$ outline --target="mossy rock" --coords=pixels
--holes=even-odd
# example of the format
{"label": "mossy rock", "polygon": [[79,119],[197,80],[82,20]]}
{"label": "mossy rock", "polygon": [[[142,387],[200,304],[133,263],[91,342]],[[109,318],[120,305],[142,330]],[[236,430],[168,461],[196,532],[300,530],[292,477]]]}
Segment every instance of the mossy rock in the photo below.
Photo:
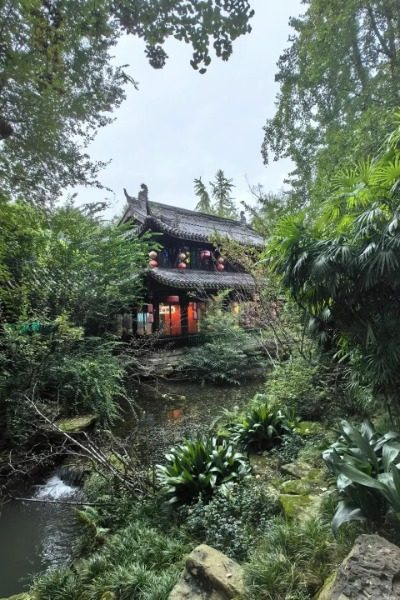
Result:
{"label": "mossy rock", "polygon": [[91,427],[97,421],[97,416],[93,414],[86,415],[82,415],[74,417],[62,419],[56,422],[55,424],[62,432],[69,433],[77,433],[85,430]]}
{"label": "mossy rock", "polygon": [[315,484],[307,480],[301,480],[297,479],[295,480],[291,480],[283,481],[280,486],[281,492],[285,494],[299,495],[303,495],[312,494],[315,489]]}
{"label": "mossy rock", "polygon": [[270,455],[267,453],[265,454],[251,454],[249,457],[249,462],[253,470],[256,475],[267,476],[265,475],[271,476],[272,473],[276,473],[279,469],[279,458],[275,456]]}
{"label": "mossy rock", "polygon": [[5,598],[0,598],[0,600],[33,600],[33,596],[32,596],[28,593],[23,593],[19,594],[13,595],[12,596]]}
{"label": "mossy rock", "polygon": [[294,429],[294,432],[304,437],[315,435],[326,432],[326,429],[321,423],[313,421],[300,421]]}
{"label": "mossy rock", "polygon": [[289,520],[296,519],[302,521],[312,517],[317,517],[319,513],[323,497],[309,494],[293,495],[295,494],[280,494],[279,501],[285,517]]}
{"label": "mossy rock", "polygon": [[337,574],[336,570],[326,579],[322,588],[316,597],[316,600],[331,600],[331,595],[332,589],[336,579]]}
{"label": "mossy rock", "polygon": [[321,482],[325,481],[326,471],[325,469],[318,468],[300,460],[292,463],[289,463],[281,466],[280,469],[285,475],[289,475],[293,478],[301,480],[306,480],[309,482]]}

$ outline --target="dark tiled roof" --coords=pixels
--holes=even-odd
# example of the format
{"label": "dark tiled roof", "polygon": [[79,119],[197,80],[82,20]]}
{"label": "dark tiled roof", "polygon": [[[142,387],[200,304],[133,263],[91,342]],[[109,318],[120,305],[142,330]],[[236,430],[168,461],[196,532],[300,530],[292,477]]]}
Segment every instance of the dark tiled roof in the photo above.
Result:
{"label": "dark tiled roof", "polygon": [[164,285],[183,289],[199,289],[206,290],[231,289],[238,289],[251,290],[255,289],[255,280],[251,275],[244,273],[220,272],[193,270],[180,271],[179,269],[173,269],[156,268],[146,270],[149,276]]}
{"label": "dark tiled roof", "polygon": [[148,215],[139,201],[132,198],[129,204],[129,208],[123,219],[124,221],[133,218],[139,222],[141,231],[150,229],[166,233],[174,237],[190,240],[206,242],[218,235],[238,242],[244,245],[260,247],[264,245],[263,238],[248,225],[239,221],[232,220],[155,202],[148,202]]}

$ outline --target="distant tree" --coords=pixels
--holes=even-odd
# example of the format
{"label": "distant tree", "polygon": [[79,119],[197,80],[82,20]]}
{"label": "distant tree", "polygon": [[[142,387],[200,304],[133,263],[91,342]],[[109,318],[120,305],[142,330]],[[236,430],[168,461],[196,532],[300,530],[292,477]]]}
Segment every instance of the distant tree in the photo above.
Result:
{"label": "distant tree", "polygon": [[293,211],[297,208],[295,200],[295,196],[283,191],[277,192],[266,192],[264,188],[261,184],[249,186],[252,194],[256,201],[256,205],[251,205],[245,202],[240,202],[251,216],[251,223],[252,227],[265,237],[269,237],[279,219]]}
{"label": "distant tree", "polygon": [[214,200],[215,212],[218,216],[230,218],[237,218],[237,212],[232,194],[232,191],[234,187],[233,180],[226,178],[224,173],[221,169],[217,171],[214,181],[210,182],[212,192],[212,196]]}
{"label": "distant tree", "polygon": [[167,58],[163,45],[168,37],[190,43],[193,49],[192,67],[203,73],[211,61],[209,49],[212,42],[216,55],[226,61],[231,54],[233,40],[250,31],[249,21],[253,14],[248,1],[208,0],[202,2],[182,0],[151,0],[144,2],[125,0],[86,2],[78,0],[4,0],[0,5],[0,175],[3,192],[43,203],[58,196],[67,185],[88,184],[98,185],[98,172],[104,164],[92,162],[84,149],[98,130],[111,121],[111,113],[125,98],[124,88],[127,83],[135,83],[125,70],[126,65],[116,66],[112,63],[112,49],[124,33],[143,38],[146,45],[145,52],[153,68],[162,68]]}
{"label": "distant tree", "polygon": [[214,180],[209,182],[210,192],[207,189],[205,185],[200,178],[194,180],[195,193],[199,200],[195,210],[227,218],[237,219],[238,215],[232,194],[234,187],[233,180],[227,178],[221,169],[216,172]]}
{"label": "distant tree", "polygon": [[313,199],[324,200],[328,183],[338,167],[375,152],[377,144],[391,129],[391,112],[400,105],[400,1],[394,0],[303,0],[306,10],[305,15],[289,20],[293,31],[289,39],[291,43],[279,59],[276,80],[280,86],[275,115],[266,122],[262,153],[266,164],[272,156],[276,159],[289,157],[295,165],[290,181],[303,203]]}
{"label": "distant tree", "polygon": [[213,214],[214,212],[212,205],[210,196],[205,185],[200,177],[194,180],[194,185],[195,193],[199,200],[196,206],[197,211],[209,214]]}

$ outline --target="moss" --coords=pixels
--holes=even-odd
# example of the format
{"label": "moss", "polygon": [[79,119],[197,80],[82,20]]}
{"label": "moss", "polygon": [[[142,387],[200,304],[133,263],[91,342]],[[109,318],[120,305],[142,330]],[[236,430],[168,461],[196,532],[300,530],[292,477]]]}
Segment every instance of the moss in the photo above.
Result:
{"label": "moss", "polygon": [[278,498],[284,514],[287,519],[297,519],[301,521],[314,516],[317,516],[319,511],[322,500],[320,496],[316,496],[307,494],[298,495],[290,494],[281,494]]}
{"label": "moss", "polygon": [[332,588],[336,579],[336,575],[337,575],[336,571],[335,571],[326,579],[323,586],[316,599],[317,600],[330,600]]}
{"label": "moss", "polygon": [[33,597],[28,593],[23,593],[15,595],[5,598],[0,598],[0,600],[33,600]]}
{"label": "moss", "polygon": [[75,433],[87,429],[93,425],[97,421],[97,416],[92,414],[62,419],[56,422],[56,424],[60,430],[66,433]]}
{"label": "moss", "polygon": [[300,421],[294,429],[295,433],[305,437],[319,434],[325,432],[326,428],[323,424],[313,421]]}

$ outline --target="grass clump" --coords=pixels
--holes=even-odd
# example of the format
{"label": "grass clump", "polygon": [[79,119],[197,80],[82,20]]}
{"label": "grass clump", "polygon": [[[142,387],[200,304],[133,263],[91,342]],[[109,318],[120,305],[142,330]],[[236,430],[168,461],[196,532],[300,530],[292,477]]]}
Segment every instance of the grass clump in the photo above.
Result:
{"label": "grass clump", "polygon": [[100,600],[106,592],[113,593],[118,600],[165,600],[179,576],[182,566],[182,557],[188,549],[184,535],[177,530],[162,532],[149,524],[142,518],[134,520],[108,540],[104,547],[78,563],[75,569],[66,569],[52,570],[37,578],[33,587],[33,596],[39,600]]}
{"label": "grass clump", "polygon": [[321,520],[317,519],[311,519],[303,523],[285,521],[280,516],[271,521],[270,526],[262,541],[245,566],[246,583],[247,589],[246,600],[301,600],[311,599],[322,585],[327,577],[341,561],[351,548],[353,537],[349,536],[335,540],[329,525]]}

